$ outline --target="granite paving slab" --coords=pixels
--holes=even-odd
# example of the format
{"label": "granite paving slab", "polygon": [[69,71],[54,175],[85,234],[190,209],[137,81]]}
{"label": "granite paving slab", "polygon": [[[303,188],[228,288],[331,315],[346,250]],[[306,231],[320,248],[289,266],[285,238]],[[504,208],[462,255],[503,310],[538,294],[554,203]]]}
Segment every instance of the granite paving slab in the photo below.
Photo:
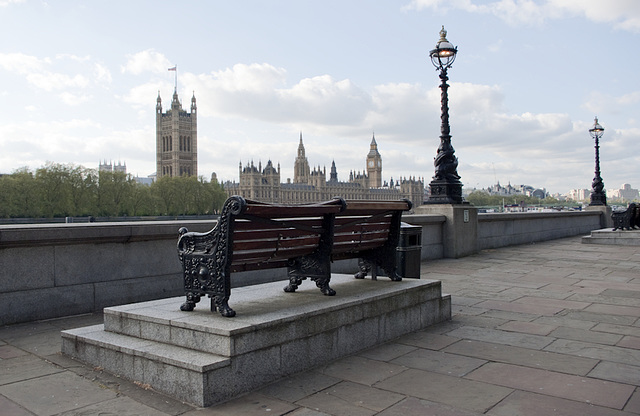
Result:
{"label": "granite paving slab", "polygon": [[33,413],[27,410],[23,407],[16,403],[1,395],[0,396],[0,408],[2,411],[3,416],[33,416]]}
{"label": "granite paving slab", "polygon": [[118,397],[95,404],[61,413],[55,416],[136,416],[158,416],[169,415],[166,413],[160,412],[156,409],[137,402],[129,397]]}
{"label": "granite paving slab", "polygon": [[481,413],[469,411],[451,406],[426,400],[409,397],[404,400],[379,413],[378,416],[424,416],[428,415],[433,416],[479,416]]}
{"label": "granite paving slab", "polygon": [[598,363],[597,359],[574,356],[513,346],[473,340],[463,340],[444,349],[444,351],[454,354],[464,355],[494,362],[500,362],[556,371],[569,374],[584,375],[588,374]]}
{"label": "granite paving slab", "polygon": [[544,415],[565,416],[624,416],[629,414],[621,411],[591,404],[555,397],[521,391],[516,391],[489,411],[486,415],[497,416],[540,416]]}
{"label": "granite paving slab", "polygon": [[614,345],[620,341],[623,337],[622,335],[599,332],[592,330],[586,330],[567,327],[560,327],[548,334],[551,337],[588,342],[609,345]]}
{"label": "granite paving slab", "polygon": [[341,379],[333,377],[314,371],[307,371],[275,382],[259,390],[260,393],[266,395],[290,402],[295,402],[305,397],[309,396],[341,382]]}
{"label": "granite paving slab", "polygon": [[481,381],[515,389],[578,401],[611,408],[622,409],[634,391],[634,386],[595,379],[509,364],[497,363],[489,363],[472,372],[465,377],[471,380]]}
{"label": "granite paving slab", "polygon": [[640,337],[634,336],[624,336],[621,341],[619,341],[616,345],[616,346],[640,350]]}
{"label": "granite paving slab", "polygon": [[539,335],[544,336],[548,335],[558,327],[551,325],[531,322],[511,321],[497,327],[497,329],[513,332],[517,332],[535,335]]}
{"label": "granite paving slab", "polygon": [[374,387],[400,393],[427,400],[481,413],[485,412],[494,406],[511,393],[512,389],[498,386],[493,384],[483,383],[456,377],[414,369],[410,369],[395,376],[386,379],[374,385]]}
{"label": "granite paving slab", "polygon": [[267,415],[272,416],[293,415],[293,411],[299,406],[254,392],[237,399],[226,402],[213,407],[193,410],[182,414],[181,416],[262,416]]}
{"label": "granite paving slab", "polygon": [[29,379],[2,386],[0,386],[0,394],[4,396],[37,415],[49,416],[99,403],[105,402],[116,397],[116,393],[110,390],[102,388],[88,380],[80,379],[73,373],[65,371],[60,373]]}
{"label": "granite paving slab", "polygon": [[640,366],[636,366],[625,364],[602,361],[587,375],[590,377],[619,382],[634,385],[640,381]]}
{"label": "granite paving slab", "polygon": [[446,334],[452,337],[470,339],[523,347],[534,349],[541,349],[553,342],[553,338],[544,336],[518,333],[487,328],[481,328],[469,326],[465,326],[452,331]]}
{"label": "granite paving slab", "polygon": [[13,358],[5,359],[0,360],[0,386],[6,385],[27,379],[40,377],[65,371],[41,358],[31,355],[21,355]]}
{"label": "granite paving slab", "polygon": [[640,350],[636,350],[586,342],[558,339],[546,347],[545,350],[571,355],[586,357],[626,364],[640,366]]}
{"label": "granite paving slab", "polygon": [[478,307],[489,309],[494,309],[513,312],[522,313],[544,315],[552,316],[564,310],[564,307],[556,306],[541,306],[534,304],[526,303],[508,302],[492,300],[487,300],[476,305]]}
{"label": "granite paving slab", "polygon": [[297,404],[312,408],[316,408],[327,413],[334,414],[336,408],[342,408],[357,409],[358,411],[362,408],[377,413],[399,402],[405,398],[405,395],[379,389],[353,382],[343,381],[311,396],[298,401]]}
{"label": "granite paving slab", "polygon": [[445,335],[435,334],[430,331],[419,331],[404,336],[395,341],[398,343],[416,347],[434,350],[440,350],[453,343],[457,342],[460,339]]}
{"label": "granite paving slab", "polygon": [[630,412],[636,414],[640,414],[640,389],[636,389],[636,391],[628,402],[624,409],[625,411]]}
{"label": "granite paving slab", "polygon": [[371,385],[407,370],[404,366],[372,360],[367,358],[354,355],[337,360],[318,369],[323,374],[337,378],[367,385]]}
{"label": "granite paving slab", "polygon": [[465,375],[486,363],[487,361],[480,359],[438,351],[434,351],[425,349],[417,349],[389,362],[411,368],[434,372],[449,375],[461,377]]}

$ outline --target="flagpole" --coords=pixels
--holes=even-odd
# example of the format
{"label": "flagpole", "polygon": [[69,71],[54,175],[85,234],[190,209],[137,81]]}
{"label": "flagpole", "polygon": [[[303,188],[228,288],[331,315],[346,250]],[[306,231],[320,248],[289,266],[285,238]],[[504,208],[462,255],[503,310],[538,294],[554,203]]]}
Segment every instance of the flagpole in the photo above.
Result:
{"label": "flagpole", "polygon": [[173,66],[175,67],[169,68],[168,67],[168,71],[174,71],[175,73],[174,91],[177,92],[177,65]]}

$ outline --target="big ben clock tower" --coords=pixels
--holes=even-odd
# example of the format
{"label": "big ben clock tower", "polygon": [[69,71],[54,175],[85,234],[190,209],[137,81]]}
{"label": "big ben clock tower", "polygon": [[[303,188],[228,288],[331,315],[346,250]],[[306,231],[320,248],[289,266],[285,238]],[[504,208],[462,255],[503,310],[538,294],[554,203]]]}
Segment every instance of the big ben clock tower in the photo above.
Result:
{"label": "big ben clock tower", "polygon": [[370,187],[376,188],[380,188],[382,185],[382,163],[381,156],[377,149],[377,144],[375,140],[375,136],[374,134],[370,146],[370,150],[367,156],[367,173],[369,180]]}

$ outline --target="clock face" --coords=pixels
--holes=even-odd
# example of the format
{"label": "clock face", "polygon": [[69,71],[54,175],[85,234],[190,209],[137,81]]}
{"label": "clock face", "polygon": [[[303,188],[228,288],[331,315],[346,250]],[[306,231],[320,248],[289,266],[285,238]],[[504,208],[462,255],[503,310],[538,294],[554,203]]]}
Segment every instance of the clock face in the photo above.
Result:
{"label": "clock face", "polygon": [[371,159],[368,163],[369,167],[373,167],[374,165],[374,163]]}
{"label": "clock face", "polygon": [[379,168],[381,166],[381,162],[382,161],[378,160],[377,165]]}

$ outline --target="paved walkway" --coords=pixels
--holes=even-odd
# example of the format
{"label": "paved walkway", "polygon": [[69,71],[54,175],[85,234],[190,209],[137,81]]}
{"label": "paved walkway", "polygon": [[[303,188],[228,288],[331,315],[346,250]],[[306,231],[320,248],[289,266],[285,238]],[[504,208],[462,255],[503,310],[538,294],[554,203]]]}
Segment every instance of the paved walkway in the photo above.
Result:
{"label": "paved walkway", "polygon": [[526,416],[553,415],[602,416],[640,414],[640,247],[585,245],[578,237],[487,251],[465,258],[433,261],[422,264],[422,277],[442,280],[444,291],[453,295],[453,320],[274,384],[230,402],[206,409],[194,408],[148,389],[70,360],[60,354],[60,330],[102,322],[99,314],[0,327],[0,415],[233,415],[242,416],[265,415],[314,416],[334,415],[425,416],[482,415]]}

